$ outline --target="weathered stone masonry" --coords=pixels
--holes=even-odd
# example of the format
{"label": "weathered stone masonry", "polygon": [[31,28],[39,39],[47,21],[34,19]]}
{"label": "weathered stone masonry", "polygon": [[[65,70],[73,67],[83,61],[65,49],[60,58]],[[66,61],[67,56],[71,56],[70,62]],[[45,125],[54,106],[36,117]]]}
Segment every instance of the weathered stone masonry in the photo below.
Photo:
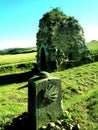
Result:
{"label": "weathered stone masonry", "polygon": [[62,70],[70,67],[77,66],[87,63],[89,63],[91,62],[91,58],[87,46],[85,45],[85,41],[83,29],[78,22],[74,17],[66,16],[63,12],[56,8],[49,12],[44,15],[42,19],[40,19],[39,26],[39,30],[37,34],[37,61],[38,67],[40,70],[44,70],[49,72],[57,70]]}

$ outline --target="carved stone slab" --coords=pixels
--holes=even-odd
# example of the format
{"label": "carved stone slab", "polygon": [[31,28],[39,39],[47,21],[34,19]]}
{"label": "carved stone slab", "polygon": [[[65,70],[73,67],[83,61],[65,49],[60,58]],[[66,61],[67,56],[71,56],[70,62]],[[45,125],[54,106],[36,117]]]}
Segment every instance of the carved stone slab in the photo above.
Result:
{"label": "carved stone slab", "polygon": [[61,103],[61,80],[58,78],[53,77],[43,78],[41,80],[39,76],[35,76],[30,79],[29,78],[28,85],[29,83],[28,92],[28,111],[29,117],[32,123],[33,129],[36,130],[37,130],[42,126],[50,122],[50,121],[54,121],[62,114]]}

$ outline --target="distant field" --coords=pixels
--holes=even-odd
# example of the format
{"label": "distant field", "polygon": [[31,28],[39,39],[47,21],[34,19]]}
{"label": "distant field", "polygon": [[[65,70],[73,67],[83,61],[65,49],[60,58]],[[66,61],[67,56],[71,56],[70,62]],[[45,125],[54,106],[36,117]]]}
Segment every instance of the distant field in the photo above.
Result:
{"label": "distant field", "polygon": [[0,55],[14,54],[20,54],[25,53],[36,52],[37,48],[35,47],[31,47],[27,48],[11,48],[0,50]]}
{"label": "distant field", "polygon": [[91,55],[98,55],[98,41],[93,41],[88,43],[87,44],[88,49],[89,48]]}
{"label": "distant field", "polygon": [[9,55],[0,55],[0,65],[14,64],[18,63],[27,62],[31,61],[36,62],[36,52],[34,52],[32,53],[19,54]]}
{"label": "distant field", "polygon": [[36,63],[36,52],[31,53],[20,54],[8,55],[0,55],[0,77],[2,75],[6,75],[19,73],[23,73],[28,71],[32,71],[31,70],[33,67],[33,63]]}

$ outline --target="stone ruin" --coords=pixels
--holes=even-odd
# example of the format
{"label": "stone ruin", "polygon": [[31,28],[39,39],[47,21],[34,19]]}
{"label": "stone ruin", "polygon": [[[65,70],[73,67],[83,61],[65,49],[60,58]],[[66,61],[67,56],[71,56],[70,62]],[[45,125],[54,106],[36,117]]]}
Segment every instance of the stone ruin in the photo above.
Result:
{"label": "stone ruin", "polygon": [[37,34],[37,62],[39,70],[42,70],[50,72],[58,70],[63,70],[67,68],[73,67],[92,62],[89,51],[86,45],[85,46],[85,41],[83,29],[78,22],[74,17],[67,16],[61,11],[57,8],[56,8],[51,11],[45,14],[41,20],[40,18],[39,29],[39,30]]}

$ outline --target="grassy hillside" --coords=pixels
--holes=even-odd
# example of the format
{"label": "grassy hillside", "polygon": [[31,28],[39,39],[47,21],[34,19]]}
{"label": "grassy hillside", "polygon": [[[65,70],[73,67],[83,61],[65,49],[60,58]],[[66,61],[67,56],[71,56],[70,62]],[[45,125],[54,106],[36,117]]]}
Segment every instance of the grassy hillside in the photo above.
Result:
{"label": "grassy hillside", "polygon": [[18,54],[27,53],[36,52],[36,47],[31,47],[27,48],[12,48],[1,50],[0,51],[0,55],[14,54]]}
{"label": "grassy hillside", "polygon": [[36,60],[36,52],[32,52],[34,53],[21,54],[11,55],[0,55],[0,65],[14,64],[19,63],[32,61],[35,62]]}
{"label": "grassy hillside", "polygon": [[33,65],[34,62],[35,64],[36,60],[36,52],[32,52],[34,53],[19,54],[11,55],[0,55],[0,76],[3,75],[19,73],[29,71],[32,69]]}
{"label": "grassy hillside", "polygon": [[[51,73],[52,76],[55,76],[61,79],[62,83],[62,93],[63,109],[64,111],[68,111],[72,115],[72,119],[73,119],[75,123],[79,123],[80,125],[81,130],[98,130],[98,62],[94,63],[88,64],[78,67],[71,68],[63,71]],[[27,81],[25,82],[17,83],[19,82],[8,84],[4,84],[0,85],[0,130],[3,130],[3,126],[7,123],[5,122],[11,122],[13,118],[17,117],[19,115],[24,112],[27,112],[27,88],[21,89],[20,90],[21,87],[26,85],[28,83]],[[13,74],[24,72],[31,70],[34,61],[35,63],[36,61],[36,52],[32,52],[34,53],[17,54],[13,55],[0,55],[0,76],[4,75]],[[94,41],[93,42],[86,44],[89,48],[92,55],[94,54],[94,55],[98,53],[98,42]]]}
{"label": "grassy hillside", "polygon": [[95,41],[92,41],[88,43],[87,44],[88,49],[89,48],[91,55],[98,55],[98,41],[94,40]]}
{"label": "grassy hillside", "polygon": [[[81,130],[97,130],[98,128],[98,110],[97,112],[98,106],[98,62],[90,64],[89,64],[78,67],[73,68],[63,71],[59,72],[51,73],[52,76],[55,76],[61,78],[62,84],[62,92],[63,106],[63,110],[65,111],[69,111],[69,112],[72,116],[75,122],[80,124]],[[1,130],[3,126],[6,122],[10,121],[11,123],[12,118],[13,118],[19,115],[24,112],[27,112],[27,88],[23,89],[18,89],[21,87],[27,84],[27,82],[23,82],[21,83],[17,83],[5,85],[0,85],[0,126]]]}
{"label": "grassy hillside", "polygon": [[98,128],[98,97],[97,99],[98,95],[98,62],[96,63],[88,64],[83,66],[70,69],[60,72],[53,73],[53,75],[58,77],[61,78],[62,82],[63,98],[63,106],[64,110],[68,110],[72,115],[75,120],[75,121],[79,123],[81,127],[81,130],[97,130]]}

